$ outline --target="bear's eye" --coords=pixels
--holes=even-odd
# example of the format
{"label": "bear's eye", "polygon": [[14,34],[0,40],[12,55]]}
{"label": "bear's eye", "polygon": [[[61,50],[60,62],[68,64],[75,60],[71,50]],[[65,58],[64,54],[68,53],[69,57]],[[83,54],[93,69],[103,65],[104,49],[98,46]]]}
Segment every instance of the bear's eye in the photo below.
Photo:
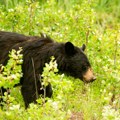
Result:
{"label": "bear's eye", "polygon": [[85,71],[87,70],[87,66],[83,65],[85,66],[82,66],[82,70]]}

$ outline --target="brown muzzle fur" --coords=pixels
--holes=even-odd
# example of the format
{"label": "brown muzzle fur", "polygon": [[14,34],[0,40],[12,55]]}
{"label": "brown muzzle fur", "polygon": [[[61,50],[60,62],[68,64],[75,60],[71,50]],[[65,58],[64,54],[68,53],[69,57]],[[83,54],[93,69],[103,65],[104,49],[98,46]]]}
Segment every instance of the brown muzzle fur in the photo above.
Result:
{"label": "brown muzzle fur", "polygon": [[92,69],[90,67],[83,76],[83,81],[86,82],[94,82],[92,81],[96,80],[96,78],[94,74]]}

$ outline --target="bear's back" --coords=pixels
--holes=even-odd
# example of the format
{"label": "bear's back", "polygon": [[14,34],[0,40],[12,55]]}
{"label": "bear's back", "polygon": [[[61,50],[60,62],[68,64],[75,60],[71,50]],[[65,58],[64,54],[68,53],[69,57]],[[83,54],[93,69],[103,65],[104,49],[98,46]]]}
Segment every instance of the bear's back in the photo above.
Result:
{"label": "bear's back", "polygon": [[10,52],[13,48],[14,49],[18,50],[20,48],[18,47],[23,47],[24,50],[29,49],[31,49],[32,47],[32,49],[46,45],[48,43],[52,43],[53,41],[48,37],[31,36],[27,36],[20,34],[12,32],[8,32],[0,31],[0,64],[1,64],[5,65],[8,59],[9,50]]}

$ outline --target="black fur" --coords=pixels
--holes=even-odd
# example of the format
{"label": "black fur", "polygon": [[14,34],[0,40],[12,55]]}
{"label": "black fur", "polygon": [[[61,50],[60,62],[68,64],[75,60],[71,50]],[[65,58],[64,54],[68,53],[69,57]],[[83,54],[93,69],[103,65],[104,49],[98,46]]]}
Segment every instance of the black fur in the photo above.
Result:
{"label": "black fur", "polygon": [[[6,65],[7,62],[9,58],[8,56],[9,50],[10,52],[13,48],[14,49],[18,50],[19,46],[23,48],[22,54],[23,52],[23,63],[22,68],[23,76],[20,81],[20,82],[22,86],[21,90],[25,103],[26,108],[28,107],[29,103],[34,102],[36,102],[37,97],[36,93],[35,80],[37,81],[37,93],[40,94],[44,94],[43,90],[40,90],[41,84],[39,81],[40,77],[40,76],[42,73],[44,65],[50,61],[50,57],[53,56],[54,56],[57,61],[58,65],[59,72],[64,73],[65,73],[79,79],[83,80],[83,75],[87,70],[89,67],[90,69],[90,65],[89,61],[83,51],[84,49],[85,51],[85,45],[80,48],[75,46],[70,42],[64,43],[60,43],[54,42],[51,38],[42,36],[41,37],[35,36],[28,36],[22,35],[17,33],[7,32],[0,31],[0,64]],[[50,84],[46,87],[46,95],[47,97],[51,97],[52,93],[52,88]],[[87,68],[86,69],[82,69],[85,68]],[[33,66],[34,63],[34,68]],[[35,76],[34,74],[35,71]]]}

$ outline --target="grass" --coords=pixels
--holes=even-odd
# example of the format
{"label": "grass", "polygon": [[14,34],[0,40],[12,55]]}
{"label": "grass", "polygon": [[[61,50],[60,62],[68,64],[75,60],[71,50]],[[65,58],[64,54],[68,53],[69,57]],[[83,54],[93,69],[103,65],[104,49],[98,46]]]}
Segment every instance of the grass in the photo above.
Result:
{"label": "grass", "polygon": [[[87,47],[86,53],[89,58],[93,68],[97,76],[97,80],[94,82],[86,85],[82,81],[66,76],[63,79],[62,87],[60,87],[64,94],[60,94],[60,91],[55,91],[59,93],[61,98],[53,98],[47,102],[45,106],[35,105],[31,104],[31,108],[26,111],[24,109],[23,101],[21,95],[17,96],[17,100],[16,106],[12,106],[12,108],[5,111],[0,110],[1,120],[7,119],[11,120],[15,118],[18,119],[32,119],[55,120],[64,120],[70,118],[74,120],[74,117],[82,118],[86,120],[115,120],[120,118],[120,73],[119,75],[120,67],[120,30],[119,32],[120,20],[119,12],[120,10],[120,4],[119,0],[89,0],[81,1],[73,0],[67,1],[69,0],[55,1],[56,0],[45,1],[41,0],[40,2],[32,1],[19,1],[15,0],[9,1],[1,1],[0,6],[0,28],[1,30],[17,32],[22,33],[28,35],[40,35],[41,32],[46,33],[59,42],[72,41],[75,45],[80,46],[84,43],[86,43]],[[14,88],[13,93],[14,98],[16,95],[16,89],[20,93],[18,88]],[[61,76],[56,75],[52,78],[60,80]],[[66,86],[69,82],[71,86]],[[64,89],[63,85],[64,86],[69,89]]]}

